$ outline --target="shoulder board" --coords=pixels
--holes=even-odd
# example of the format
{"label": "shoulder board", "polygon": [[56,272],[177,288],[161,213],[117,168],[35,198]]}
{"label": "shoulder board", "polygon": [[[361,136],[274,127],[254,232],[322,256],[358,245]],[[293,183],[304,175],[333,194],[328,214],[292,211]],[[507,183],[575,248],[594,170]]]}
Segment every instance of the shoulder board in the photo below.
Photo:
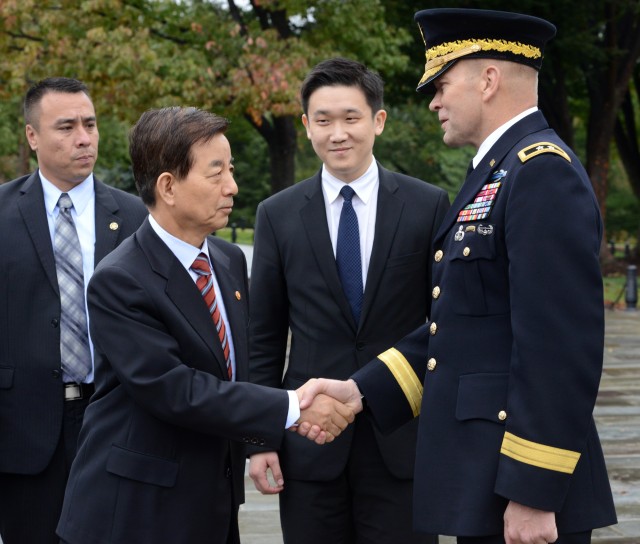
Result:
{"label": "shoulder board", "polygon": [[571,159],[565,151],[553,143],[545,142],[540,142],[524,148],[518,152],[518,156],[523,164],[530,159],[538,155],[546,153],[553,153],[561,156],[571,163]]}

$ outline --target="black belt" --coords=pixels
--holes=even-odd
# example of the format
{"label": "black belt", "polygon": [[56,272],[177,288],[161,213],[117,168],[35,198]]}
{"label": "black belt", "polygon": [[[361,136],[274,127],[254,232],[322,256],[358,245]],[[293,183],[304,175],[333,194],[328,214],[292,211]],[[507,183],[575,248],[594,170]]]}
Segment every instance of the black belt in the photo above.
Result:
{"label": "black belt", "polygon": [[64,395],[65,401],[69,401],[87,399],[94,393],[95,387],[93,383],[64,383]]}

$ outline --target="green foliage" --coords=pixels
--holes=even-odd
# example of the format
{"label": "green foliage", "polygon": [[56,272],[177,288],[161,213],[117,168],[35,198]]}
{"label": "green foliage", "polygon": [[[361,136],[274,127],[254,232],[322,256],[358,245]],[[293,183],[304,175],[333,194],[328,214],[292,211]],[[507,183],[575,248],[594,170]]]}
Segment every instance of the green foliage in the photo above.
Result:
{"label": "green foliage", "polygon": [[435,113],[428,111],[428,98],[421,96],[418,103],[403,105],[396,107],[387,107],[388,115],[383,134],[377,138],[374,152],[377,159],[387,168],[427,181],[448,191],[452,199],[455,195],[465,178],[467,166],[474,153],[471,148],[449,149],[442,143],[442,132]]}
{"label": "green foliage", "polygon": [[[601,43],[606,30],[605,7],[620,8],[639,4],[634,0],[589,0],[578,5],[572,0],[522,0],[516,7],[505,0],[265,0],[237,3],[225,0],[0,0],[0,177],[11,179],[34,165],[26,159],[20,104],[28,85],[44,76],[61,75],[80,78],[89,85],[99,117],[101,143],[96,175],[110,183],[133,191],[127,148],[127,130],[147,108],[171,105],[192,105],[227,116],[233,121],[228,133],[235,159],[238,186],[234,218],[252,222],[255,206],[270,193],[271,170],[266,140],[274,131],[260,130],[280,116],[293,118],[297,132],[296,181],[314,174],[320,165],[299,121],[298,87],[311,65],[334,54],[358,59],[379,72],[385,78],[388,118],[386,129],[376,142],[375,155],[385,166],[440,185],[453,196],[458,190],[473,150],[445,148],[436,118],[428,109],[428,98],[414,93],[424,65],[424,46],[413,17],[415,11],[432,7],[474,7],[521,11],[551,19],[558,27],[558,37],[549,44],[541,80],[543,109],[551,122],[564,123],[572,145],[582,159],[587,159],[588,135],[599,127],[589,125],[593,83],[605,80],[601,72],[623,53]],[[612,232],[637,230],[638,203],[628,190],[613,186],[608,201],[607,227]],[[621,177],[614,156],[610,181]]]}

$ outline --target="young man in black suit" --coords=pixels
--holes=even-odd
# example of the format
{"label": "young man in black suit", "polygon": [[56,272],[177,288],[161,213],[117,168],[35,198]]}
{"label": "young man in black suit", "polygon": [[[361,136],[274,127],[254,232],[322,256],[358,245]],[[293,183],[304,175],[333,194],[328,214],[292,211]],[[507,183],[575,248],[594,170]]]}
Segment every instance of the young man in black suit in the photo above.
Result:
{"label": "young man in black suit", "polygon": [[[0,301],[0,466],[0,534],[5,544],[58,544],[55,530],[85,408],[93,391],[93,365],[84,304],[84,290],[96,264],[137,228],[148,213],[139,198],[104,184],[94,178],[93,170],[98,154],[99,135],[95,111],[86,86],[78,80],[64,78],[47,78],[28,89],[24,104],[27,141],[37,156],[38,168],[35,172],[0,186]],[[61,276],[68,264],[58,249],[56,238],[63,229],[59,201],[64,193],[63,201],[70,202],[70,232],[75,233],[75,297],[69,297],[66,280]],[[75,357],[65,339],[75,330]],[[71,358],[79,365],[75,370],[69,367]]]}
{"label": "young man in black suit", "polygon": [[[429,293],[431,241],[449,205],[446,192],[420,180],[387,170],[373,158],[375,138],[383,132],[387,115],[383,107],[383,79],[356,61],[334,57],[315,66],[302,84],[303,125],[323,167],[316,175],[261,202],[257,212],[251,286],[251,330],[250,381],[281,388],[297,387],[313,377],[346,378],[379,352],[428,319],[431,297]],[[253,452],[249,473],[262,493],[280,493],[280,513],[285,543],[384,544],[435,542],[435,538],[413,534],[411,509],[417,421],[386,437],[375,431],[367,418],[361,417],[344,435],[325,448],[314,448],[299,436],[287,435],[281,448]],[[288,367],[285,363],[288,334],[292,332]],[[352,240],[344,229],[350,224],[357,229]],[[266,475],[272,471],[276,485],[271,487]]]}

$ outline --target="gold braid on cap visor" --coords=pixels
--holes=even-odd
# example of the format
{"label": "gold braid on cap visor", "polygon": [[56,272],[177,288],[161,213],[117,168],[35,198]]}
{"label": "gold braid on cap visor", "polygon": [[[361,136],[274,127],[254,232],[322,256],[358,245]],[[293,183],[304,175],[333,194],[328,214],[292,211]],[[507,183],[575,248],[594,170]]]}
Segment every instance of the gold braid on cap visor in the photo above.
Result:
{"label": "gold braid on cap visor", "polygon": [[451,61],[470,54],[476,53],[480,51],[491,51],[506,52],[523,56],[530,59],[536,59],[541,58],[542,54],[539,48],[529,45],[517,42],[512,42],[504,40],[496,40],[482,39],[480,40],[463,40],[445,43],[427,49],[426,56],[425,72],[419,83],[419,85],[442,69],[444,65]]}

